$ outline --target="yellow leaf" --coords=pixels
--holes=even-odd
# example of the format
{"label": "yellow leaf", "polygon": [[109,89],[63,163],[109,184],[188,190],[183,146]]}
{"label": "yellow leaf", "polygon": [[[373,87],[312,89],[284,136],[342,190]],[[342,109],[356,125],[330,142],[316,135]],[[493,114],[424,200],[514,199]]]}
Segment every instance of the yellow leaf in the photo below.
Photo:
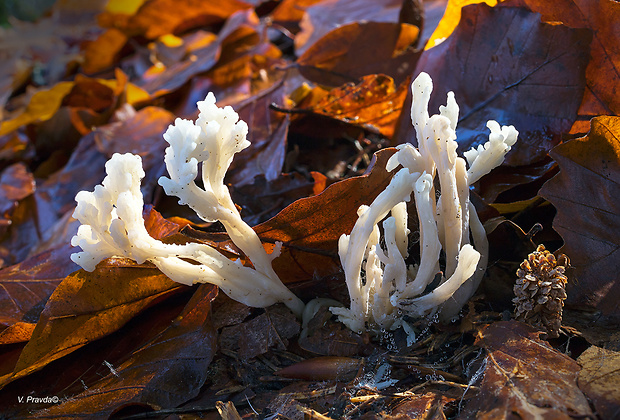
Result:
{"label": "yellow leaf", "polygon": [[7,134],[22,126],[35,122],[48,120],[54,115],[59,108],[63,99],[70,91],[74,87],[74,82],[60,82],[49,89],[38,92],[33,95],[28,105],[23,113],[12,119],[4,122],[0,125],[0,136]]}
{"label": "yellow leaf", "polygon": [[460,20],[462,8],[468,5],[481,3],[485,3],[493,8],[498,2],[497,0],[449,0],[442,18],[426,45],[425,49],[429,49],[441,42],[451,34],[457,26]]}
{"label": "yellow leaf", "polygon": [[140,7],[144,2],[144,0],[109,0],[105,8],[107,12],[123,14],[134,15]]}

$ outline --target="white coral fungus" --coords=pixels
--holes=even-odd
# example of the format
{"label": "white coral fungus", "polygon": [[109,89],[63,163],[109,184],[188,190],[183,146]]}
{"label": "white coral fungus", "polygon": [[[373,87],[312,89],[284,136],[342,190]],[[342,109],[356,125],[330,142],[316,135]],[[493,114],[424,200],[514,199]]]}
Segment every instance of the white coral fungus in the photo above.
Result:
{"label": "white coral fungus", "polygon": [[[208,283],[217,285],[230,297],[249,306],[264,307],[279,302],[286,304],[296,314],[301,315],[304,305],[281,281],[271,266],[272,260],[279,255],[280,246],[271,254],[267,254],[254,230],[242,220],[224,183],[224,176],[235,154],[251,144],[246,140],[247,124],[239,119],[237,114],[231,107],[217,108],[213,94],[209,93],[205,100],[197,103],[200,113],[196,122],[179,119],[165,131],[164,138],[170,145],[166,150],[165,162],[170,177],[161,177],[159,181],[167,194],[177,196],[181,204],[188,204],[205,221],[220,221],[233,241],[249,258],[255,268],[243,266],[239,260],[232,261],[207,244],[189,243],[182,245],[169,245],[151,237],[146,230],[142,216],[143,198],[140,189],[140,182],[144,175],[140,156],[130,154],[114,154],[106,164],[107,175],[101,185],[96,186],[94,192],[82,191],[76,195],[77,206],[73,215],[82,224],[70,243],[82,248],[82,252],[72,254],[71,259],[88,271],[93,271],[100,261],[113,256],[130,258],[140,263],[149,260],[173,280],[183,284]],[[195,184],[200,163],[204,190]]]}
{"label": "white coral fungus", "polygon": [[[433,85],[429,74],[421,73],[412,84],[413,100],[411,116],[418,140],[418,149],[409,144],[401,145],[387,163],[387,170],[392,171],[401,166],[386,189],[369,205],[359,208],[359,217],[351,233],[340,238],[339,251],[351,300],[350,308],[335,307],[330,310],[354,331],[388,329],[403,325],[403,315],[415,318],[438,312],[443,320],[448,320],[457,315],[463,305],[474,293],[486,268],[488,256],[488,244],[485,231],[469,199],[469,186],[503,162],[505,156],[517,139],[518,131],[512,126],[500,126],[496,121],[489,121],[487,125],[491,132],[487,143],[464,153],[470,168],[466,170],[465,160],[457,155],[456,128],[459,111],[453,92],[449,92],[446,106],[440,106],[440,113],[429,117],[428,106]],[[402,239],[409,233],[405,203],[410,200],[413,193],[419,223],[420,253],[418,265],[405,267],[407,248]],[[442,248],[446,259],[444,271],[438,286],[430,291],[426,290],[440,271],[440,255]],[[438,177],[441,193],[437,201],[433,181]],[[382,219],[383,235],[378,227]]]}

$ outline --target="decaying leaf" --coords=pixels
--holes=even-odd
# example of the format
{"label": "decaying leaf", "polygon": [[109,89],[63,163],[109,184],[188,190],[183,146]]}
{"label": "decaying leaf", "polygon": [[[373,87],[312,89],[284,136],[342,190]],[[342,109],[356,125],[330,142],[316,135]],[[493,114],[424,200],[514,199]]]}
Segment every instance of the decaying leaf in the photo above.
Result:
{"label": "decaying leaf", "polygon": [[397,22],[402,0],[324,0],[307,8],[300,24],[302,30],[295,38],[295,48],[298,56],[305,55],[307,49],[326,34],[334,29],[356,21],[379,22]]}
{"label": "decaying leaf", "polygon": [[[444,43],[423,52],[415,72],[425,71],[433,77],[434,86],[429,109],[435,112],[441,104],[445,104],[447,91],[453,90],[460,109],[457,131],[459,150],[463,151],[488,140],[487,120],[493,119],[502,124],[514,125],[519,132],[519,141],[507,156],[505,164],[512,166],[523,166],[538,162],[545,158],[549,149],[560,142],[562,132],[567,132],[575,119],[585,85],[585,69],[588,59],[591,34],[588,30],[541,23],[539,15],[520,8],[493,8],[480,4],[464,7],[458,28]],[[403,113],[402,127],[406,127],[407,138],[415,138],[408,116]]]}
{"label": "decaying leaf", "polygon": [[40,313],[43,309],[47,300],[59,283],[68,275],[80,267],[70,261],[69,256],[72,251],[71,247],[67,245],[60,248],[48,251],[30,258],[16,265],[2,269],[0,273],[0,328],[3,329],[19,322],[36,323]]}
{"label": "decaying leaf", "polygon": [[362,76],[380,73],[386,74],[394,78],[400,84],[411,72],[419,55],[412,47],[419,35],[419,28],[406,23],[384,22],[355,22],[337,28],[328,33],[316,42],[301,55],[297,61],[301,74],[308,79],[321,85],[336,86],[356,81]]}
{"label": "decaying leaf", "polygon": [[389,76],[375,74],[362,77],[360,82],[356,84],[348,84],[331,90],[316,103],[307,109],[316,114],[326,116],[340,121],[358,126],[375,133],[380,134],[388,138],[392,138],[410,84],[406,80],[397,87]]}
{"label": "decaying leaf", "polygon": [[617,24],[620,18],[620,4],[613,0],[592,1],[586,0],[567,0],[548,2],[541,0],[515,0],[508,3],[522,3],[535,12],[541,13],[543,22],[560,22],[572,28],[587,28],[593,31],[590,58],[586,71],[587,88],[578,114],[588,118],[603,114],[616,115],[620,114],[620,58],[620,28]]}
{"label": "decaying leaf", "polygon": [[591,129],[587,136],[559,145],[551,151],[551,155],[560,167],[560,173],[545,184],[540,193],[554,205],[558,212],[553,222],[554,229],[559,232],[564,240],[562,251],[570,257],[571,263],[576,269],[576,278],[574,282],[569,282],[568,303],[598,308],[609,314],[620,315],[620,305],[617,297],[620,292],[620,245],[618,233],[620,229],[620,205],[618,201],[620,194],[620,117],[597,117],[592,120]]}
{"label": "decaying leaf", "polygon": [[214,356],[216,335],[210,319],[211,302],[217,295],[217,287],[208,284],[200,286],[181,314],[170,325],[142,347],[137,349],[118,366],[108,366],[108,375],[92,387],[62,403],[43,410],[36,413],[35,418],[51,418],[60,415],[70,415],[78,417],[109,415],[120,408],[130,403],[146,404],[159,408],[173,408],[195,397],[207,378],[207,367]]}
{"label": "decaying leaf", "polygon": [[480,369],[484,376],[480,385],[480,393],[469,402],[461,416],[462,419],[474,414],[477,419],[498,419],[516,416],[523,418],[543,418],[568,419],[580,416],[592,415],[588,402],[576,383],[580,368],[578,364],[568,356],[555,350],[539,338],[536,330],[517,321],[502,321],[489,325],[478,333],[476,344],[484,349],[487,354]]}
{"label": "decaying leaf", "polygon": [[273,243],[280,240],[283,244],[282,255],[273,261],[274,268],[284,283],[301,282],[333,274],[341,269],[337,256],[337,242],[342,233],[350,232],[357,218],[357,210],[360,205],[370,203],[389,183],[392,175],[385,170],[385,164],[396,149],[385,149],[375,155],[366,175],[345,180],[329,187],[319,195],[299,200],[287,207],[272,219],[255,227],[255,231],[264,242]]}
{"label": "decaying leaf", "polygon": [[616,351],[606,349],[595,346],[592,346],[579,356],[577,361],[582,367],[578,377],[578,384],[580,388],[593,403],[598,414],[601,418],[608,419],[617,418],[620,411],[620,391],[617,385],[620,381],[620,354]]}

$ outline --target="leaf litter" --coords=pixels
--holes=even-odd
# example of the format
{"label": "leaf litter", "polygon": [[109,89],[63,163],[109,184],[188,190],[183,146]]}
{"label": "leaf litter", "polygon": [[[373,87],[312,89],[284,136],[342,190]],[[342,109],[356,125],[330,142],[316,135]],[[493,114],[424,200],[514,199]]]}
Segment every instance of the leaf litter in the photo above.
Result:
{"label": "leaf litter", "polygon": [[[124,7],[90,8],[59,1],[27,24],[0,14],[7,36],[24,42],[0,44],[0,55],[10,58],[2,65],[0,147],[0,260],[0,412],[11,417],[55,418],[59,416],[110,418],[143,418],[163,416],[242,418],[506,418],[517,412],[520,416],[614,418],[619,400],[611,385],[617,375],[617,237],[618,105],[618,2],[513,0],[506,3],[308,0],[214,2],[149,0]],[[436,91],[430,109],[435,112],[449,88],[461,99],[460,151],[478,144],[487,131],[481,122],[491,118],[516,125],[521,137],[505,164],[475,186],[477,207],[486,225],[495,229],[489,238],[495,253],[482,288],[457,323],[443,325],[430,318],[413,322],[415,341],[401,329],[375,337],[346,330],[323,306],[305,326],[283,307],[249,308],[227,299],[212,286],[184,287],[171,282],[155,268],[118,259],[105,262],[92,274],[81,271],[69,260],[69,242],[77,227],[70,217],[78,190],[91,190],[104,177],[103,164],[115,152],[139,153],[145,163],[145,221],[151,235],[172,243],[206,241],[233,258],[245,258],[216,224],[201,224],[161,191],[155,181],[163,172],[161,134],[177,115],[190,118],[194,103],[213,90],[222,104],[231,104],[249,124],[252,147],[236,159],[227,179],[234,198],[268,250],[282,240],[283,254],[273,262],[278,275],[303,298],[326,297],[346,303],[344,280],[337,253],[338,238],[352,229],[359,205],[371,203],[392,177],[383,169],[397,144],[415,140],[409,118],[409,80],[423,70],[432,74]],[[540,242],[571,257],[565,322],[559,338],[544,342],[534,328],[508,319],[512,307],[508,290],[521,260]],[[27,395],[41,397],[37,402],[20,403]],[[43,402],[46,395],[59,398],[52,404]],[[440,21],[437,8],[447,9]]]}

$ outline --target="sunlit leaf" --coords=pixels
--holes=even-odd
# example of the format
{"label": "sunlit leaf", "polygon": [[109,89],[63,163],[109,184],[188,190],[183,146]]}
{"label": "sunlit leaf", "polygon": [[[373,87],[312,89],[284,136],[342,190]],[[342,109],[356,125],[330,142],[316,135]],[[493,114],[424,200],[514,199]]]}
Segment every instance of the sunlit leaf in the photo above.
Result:
{"label": "sunlit leaf", "polygon": [[467,5],[484,3],[490,6],[494,6],[499,2],[496,0],[448,0],[444,14],[427,43],[425,49],[431,48],[442,42],[451,35],[460,22],[461,16],[461,9]]}
{"label": "sunlit leaf", "polygon": [[620,205],[618,199],[620,195],[620,117],[597,117],[592,120],[591,129],[587,136],[559,145],[551,151],[551,155],[560,167],[560,173],[545,184],[540,193],[556,207],[557,213],[553,225],[565,241],[562,251],[570,257],[571,263],[576,269],[577,278],[569,283],[568,302],[599,308],[609,314],[620,314],[620,304],[617,298],[620,292],[620,242],[618,232],[620,228]]}
{"label": "sunlit leaf", "polygon": [[578,377],[578,384],[580,388],[593,403],[598,415],[602,418],[614,418],[620,410],[620,391],[617,386],[620,381],[620,352],[595,346],[592,346],[579,356],[577,361],[582,367]]}
{"label": "sunlit leaf", "polygon": [[397,88],[390,76],[376,75],[363,76],[359,84],[349,84],[332,90],[308,109],[314,113],[332,118],[361,127],[372,132],[380,134],[388,138],[392,137],[402,109],[409,86],[408,82],[403,82]]}

